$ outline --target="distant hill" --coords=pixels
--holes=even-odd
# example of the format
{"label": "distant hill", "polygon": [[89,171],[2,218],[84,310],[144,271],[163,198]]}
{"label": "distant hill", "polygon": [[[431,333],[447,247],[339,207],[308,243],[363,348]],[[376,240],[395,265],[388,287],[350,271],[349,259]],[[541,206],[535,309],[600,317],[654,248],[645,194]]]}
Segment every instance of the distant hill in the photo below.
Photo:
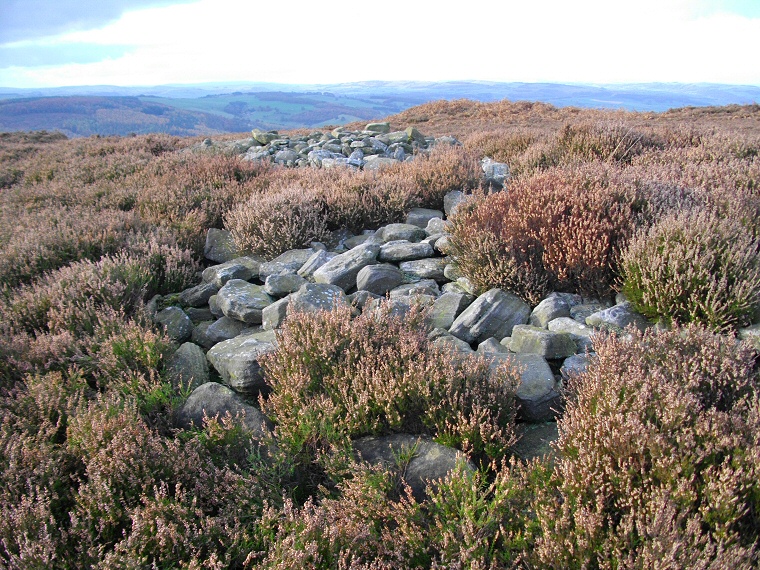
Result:
{"label": "distant hill", "polygon": [[717,106],[760,102],[760,87],[731,85],[699,84],[576,85],[540,83],[442,82],[372,82],[325,85],[290,85],[259,83],[184,85],[141,87],[92,86],[46,89],[12,89],[0,87],[0,131],[37,130],[59,131],[69,136],[79,136],[161,132],[182,136],[208,135],[246,131],[252,128],[275,129],[314,128],[382,118],[430,101],[464,99],[485,102],[507,99],[545,102],[558,107],[573,106],[585,108],[621,109],[643,111],[659,111],[688,106]]}

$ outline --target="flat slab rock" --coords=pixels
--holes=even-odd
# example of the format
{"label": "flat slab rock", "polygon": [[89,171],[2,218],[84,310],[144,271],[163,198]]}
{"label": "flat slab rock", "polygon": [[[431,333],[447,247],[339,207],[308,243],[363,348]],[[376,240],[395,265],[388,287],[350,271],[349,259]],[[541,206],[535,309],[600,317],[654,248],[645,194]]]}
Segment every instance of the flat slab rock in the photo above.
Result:
{"label": "flat slab rock", "polygon": [[475,470],[460,451],[436,443],[429,439],[422,436],[407,434],[395,434],[384,436],[371,436],[358,439],[353,442],[354,449],[359,457],[371,464],[375,465],[379,464],[389,468],[398,467],[397,458],[412,453],[412,457],[404,469],[404,478],[412,490],[414,497],[418,500],[423,500],[426,496],[426,487],[429,482],[437,480],[446,476],[456,468],[458,462],[462,461],[466,462],[467,469]]}

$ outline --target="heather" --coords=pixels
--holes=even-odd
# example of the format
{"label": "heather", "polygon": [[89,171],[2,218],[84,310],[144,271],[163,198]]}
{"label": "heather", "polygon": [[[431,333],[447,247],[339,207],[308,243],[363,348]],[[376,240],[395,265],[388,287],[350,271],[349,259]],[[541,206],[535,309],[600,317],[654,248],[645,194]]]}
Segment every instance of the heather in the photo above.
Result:
{"label": "heather", "polygon": [[[246,160],[231,152],[204,152],[199,140],[156,135],[68,140],[50,133],[5,134],[0,140],[0,566],[12,568],[683,568],[754,567],[758,564],[760,412],[756,347],[736,341],[737,331],[759,320],[760,115],[756,106],[641,114],[561,109],[542,104],[451,101],[424,105],[390,118],[392,124],[459,138],[461,146],[442,145],[379,171],[284,166]],[[483,351],[463,357],[430,335],[425,291],[409,312],[379,301],[318,312],[290,312],[276,335],[278,349],[261,360],[266,391],[245,397],[272,420],[272,432],[257,442],[234,414],[183,427],[176,418],[192,390],[171,380],[170,361],[179,344],[152,317],[158,309],[185,305],[177,293],[201,283],[207,230],[228,229],[240,251],[268,260],[284,252],[404,220],[411,208],[442,208],[450,191],[463,191],[464,201],[451,219],[449,253],[471,294],[498,287],[519,297],[532,309],[552,291],[607,302],[619,293],[657,328],[594,336],[587,372],[561,376],[557,360],[549,373],[563,382],[558,441],[550,458],[521,461],[515,450],[521,427],[516,399],[521,370],[510,363],[496,367]],[[358,439],[411,433],[458,451],[458,465],[422,495],[413,493],[405,476],[416,449],[403,449],[390,465],[367,465],[352,450]],[[507,163],[511,174],[503,189],[484,183],[479,161],[485,156]]]}

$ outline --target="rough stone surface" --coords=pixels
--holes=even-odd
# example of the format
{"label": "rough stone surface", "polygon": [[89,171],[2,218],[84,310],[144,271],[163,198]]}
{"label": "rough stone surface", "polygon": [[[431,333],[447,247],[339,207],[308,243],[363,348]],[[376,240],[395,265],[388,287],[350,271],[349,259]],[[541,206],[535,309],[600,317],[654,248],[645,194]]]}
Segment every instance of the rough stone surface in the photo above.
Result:
{"label": "rough stone surface", "polygon": [[315,271],[330,260],[338,255],[337,253],[331,252],[324,250],[320,250],[313,253],[300,269],[297,272],[298,275],[306,279],[312,279]]}
{"label": "rough stone surface", "polygon": [[549,321],[547,327],[549,331],[564,333],[570,335],[576,343],[577,351],[582,353],[587,350],[592,351],[593,345],[591,337],[594,331],[592,327],[580,323],[574,319],[566,317],[561,317]]}
{"label": "rough stone surface", "polygon": [[231,416],[239,418],[240,425],[254,437],[260,438],[270,433],[273,428],[272,424],[266,416],[256,408],[245,403],[237,394],[227,387],[215,382],[208,382],[196,388],[178,412],[177,421],[178,426],[187,429],[192,427],[203,428],[204,417],[221,419],[229,412]]}
{"label": "rough stone surface", "polygon": [[540,302],[533,310],[529,319],[529,324],[538,327],[546,328],[549,322],[554,319],[562,317],[570,317],[570,306],[565,299],[559,296],[550,296]]}
{"label": "rough stone surface", "polygon": [[397,223],[393,224],[390,224],[382,228],[380,236],[384,242],[403,240],[414,242],[418,242],[427,237],[427,235],[424,229],[414,225]]}
{"label": "rough stone surface", "polygon": [[215,320],[215,318],[208,306],[196,308],[192,307],[185,309],[185,312],[191,320],[193,324],[197,325],[201,322]]}
{"label": "rough stone surface", "polygon": [[209,381],[209,369],[206,357],[202,350],[198,345],[191,342],[185,342],[180,346],[168,360],[166,368],[167,376],[171,381],[174,387],[181,387],[185,389],[193,390],[199,386]]}
{"label": "rough stone surface", "polygon": [[206,268],[202,274],[203,281],[216,286],[217,290],[222,287],[231,279],[240,279],[248,281],[258,276],[261,261],[252,257],[239,257],[224,263]]}
{"label": "rough stone surface", "polygon": [[438,283],[444,283],[448,281],[444,274],[444,271],[448,261],[444,258],[427,258],[411,261],[407,261],[399,263],[399,268],[404,275],[407,281],[413,281],[421,279],[430,279],[434,280]]}
{"label": "rough stone surface", "polygon": [[517,457],[524,461],[529,461],[535,459],[543,459],[551,462],[556,457],[556,453],[551,444],[557,441],[559,436],[558,431],[558,424],[555,422],[544,422],[546,423],[528,424],[518,424],[516,430],[516,434],[519,439],[517,443],[513,446],[512,451]]}
{"label": "rough stone surface", "polygon": [[561,402],[560,396],[556,389],[556,380],[546,360],[542,356],[534,354],[505,354],[493,353],[487,355],[491,360],[492,366],[497,366],[506,362],[520,370],[520,382],[516,394],[516,401],[518,405],[518,419],[527,422],[541,422],[550,421],[556,418]]}
{"label": "rough stone surface", "polygon": [[265,280],[268,276],[273,275],[287,273],[297,273],[315,252],[310,248],[308,249],[289,250],[272,260],[261,264],[259,270],[259,276],[261,280]]}
{"label": "rough stone surface", "polygon": [[450,222],[443,220],[442,216],[429,219],[425,229],[427,234],[430,236],[438,235],[442,236],[448,234],[451,224]]}
{"label": "rough stone surface", "polygon": [[237,248],[230,232],[226,230],[211,228],[208,230],[204,250],[204,256],[210,260],[219,263],[223,263],[231,260],[238,256]]}
{"label": "rough stone surface", "polygon": [[225,384],[237,392],[248,394],[254,394],[267,388],[266,382],[264,381],[258,359],[264,355],[272,352],[276,349],[272,343],[262,342],[249,336],[239,336],[232,339],[218,343],[208,351],[207,357],[212,366],[217,370]]}
{"label": "rough stone surface", "polygon": [[290,297],[285,297],[263,309],[262,314],[262,327],[267,330],[279,329],[287,316],[287,311],[290,301]]}
{"label": "rough stone surface", "polygon": [[524,353],[537,354],[549,359],[555,359],[564,358],[575,353],[577,349],[575,341],[567,333],[554,332],[530,325],[515,325],[511,334],[510,350],[517,353]]}
{"label": "rough stone surface", "polygon": [[440,219],[444,217],[444,213],[438,210],[419,208],[412,208],[408,214],[406,220],[406,224],[413,225],[426,230],[429,221],[435,218]]}
{"label": "rough stone surface", "polygon": [[610,307],[609,303],[604,303],[600,301],[590,301],[570,307],[571,318],[572,318],[583,324],[586,324],[586,318],[592,314],[593,314]]}
{"label": "rough stone surface", "polygon": [[357,275],[357,289],[368,291],[377,295],[383,296],[391,290],[399,285],[403,282],[403,275],[399,269],[394,265],[390,264],[379,264],[377,265],[369,265],[361,269]]}
{"label": "rough stone surface", "polygon": [[503,188],[510,176],[508,164],[497,162],[487,157],[481,160],[482,170],[483,170],[486,183],[496,188]]}
{"label": "rough stone surface", "polygon": [[375,244],[365,244],[356,247],[348,252],[338,255],[323,265],[313,273],[315,282],[338,286],[346,292],[356,286],[356,279],[359,272],[363,267],[377,263],[377,257],[380,247]]}
{"label": "rough stone surface", "polygon": [[444,210],[447,218],[453,216],[460,205],[470,198],[462,192],[457,190],[447,193],[444,197]]}
{"label": "rough stone surface", "polygon": [[267,277],[264,286],[264,291],[271,296],[279,298],[286,296],[300,289],[307,281],[304,277],[294,273],[283,273],[285,274],[271,275]]}
{"label": "rough stone surface", "polygon": [[205,335],[208,341],[212,346],[216,344],[236,337],[249,327],[246,323],[229,317],[223,316],[215,321],[206,328]]}
{"label": "rough stone surface", "polygon": [[184,312],[180,307],[171,306],[158,312],[155,318],[156,322],[163,326],[168,336],[172,339],[181,343],[190,339],[193,328],[193,324],[189,317]]}
{"label": "rough stone surface", "polygon": [[210,349],[215,343],[209,339],[206,333],[208,328],[212,325],[214,321],[205,321],[196,325],[193,330],[190,341],[205,349]]}
{"label": "rough stone surface", "polygon": [[509,350],[504,346],[495,338],[491,337],[491,338],[485,340],[478,345],[476,352],[484,354],[509,354]]}
{"label": "rough stone surface", "polygon": [[382,262],[391,262],[396,263],[421,259],[428,258],[434,255],[434,250],[431,244],[424,242],[418,242],[414,243],[406,240],[398,240],[383,244],[380,248],[378,259]]}
{"label": "rough stone surface", "polygon": [[288,314],[296,312],[306,312],[331,311],[337,305],[348,305],[349,301],[344,292],[339,286],[321,283],[307,283],[300,288],[299,291],[290,296],[290,302],[288,306]]}
{"label": "rough stone surface", "polygon": [[274,302],[273,298],[265,292],[263,287],[240,280],[233,279],[227,282],[217,294],[219,306],[222,310],[225,316],[242,321],[249,324],[257,324],[261,323],[263,309]]}
{"label": "rough stone surface", "polygon": [[[406,434],[394,434],[386,436],[371,436],[358,439],[353,442],[354,449],[360,458],[373,465],[382,465],[388,468],[401,468],[404,479],[410,487],[415,498],[420,501],[426,497],[426,488],[429,483],[444,478],[456,468],[458,462],[466,462],[468,469],[475,469],[458,450],[441,445],[421,436]],[[404,465],[397,465],[399,458],[407,460]]]}
{"label": "rough stone surface", "polygon": [[428,321],[433,328],[441,328],[447,330],[451,327],[456,318],[474,301],[474,297],[467,294],[457,293],[444,293],[435,302],[432,307],[428,317]]}
{"label": "rough stone surface", "polygon": [[193,287],[182,291],[179,298],[181,303],[185,306],[196,308],[202,307],[208,304],[210,298],[218,292],[219,287],[212,283],[205,283],[205,282]]}
{"label": "rough stone surface", "polygon": [[391,299],[403,297],[429,296],[436,297],[440,295],[440,289],[436,281],[428,279],[423,279],[412,283],[400,285],[389,292],[389,294]]}
{"label": "rough stone surface", "polygon": [[490,337],[494,337],[499,340],[511,335],[513,326],[526,323],[530,314],[530,307],[517,296],[499,289],[492,289],[479,297],[460,314],[449,329],[450,333],[468,343],[479,343]]}
{"label": "rough stone surface", "polygon": [[586,371],[590,362],[590,357],[584,354],[579,354],[577,355],[573,355],[565,359],[560,369],[560,373],[563,379],[567,379],[572,375],[580,374]]}
{"label": "rough stone surface", "polygon": [[614,306],[592,314],[585,319],[586,324],[590,326],[616,331],[622,331],[631,324],[640,331],[643,331],[651,325],[646,318],[634,311],[630,303],[626,302],[622,304]]}

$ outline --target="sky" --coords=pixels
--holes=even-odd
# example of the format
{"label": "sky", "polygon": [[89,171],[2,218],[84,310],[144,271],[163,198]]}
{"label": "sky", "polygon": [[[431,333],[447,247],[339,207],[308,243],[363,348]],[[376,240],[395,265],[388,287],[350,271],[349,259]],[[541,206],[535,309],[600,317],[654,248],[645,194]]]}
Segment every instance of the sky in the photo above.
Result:
{"label": "sky", "polygon": [[0,0],[0,86],[29,88],[86,85],[142,86],[218,82],[266,82],[300,84],[326,84],[373,80],[411,80],[428,81],[471,80],[517,82],[588,83],[700,82],[760,85],[760,0],[423,0],[286,0]]}

